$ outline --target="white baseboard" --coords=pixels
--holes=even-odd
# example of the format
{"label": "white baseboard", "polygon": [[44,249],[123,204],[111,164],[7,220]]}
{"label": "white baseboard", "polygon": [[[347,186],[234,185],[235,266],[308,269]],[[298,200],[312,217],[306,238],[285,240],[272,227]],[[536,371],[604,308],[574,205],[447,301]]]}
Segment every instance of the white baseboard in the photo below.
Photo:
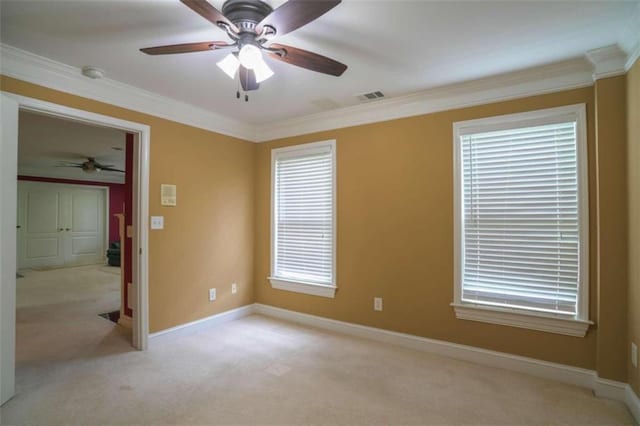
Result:
{"label": "white baseboard", "polygon": [[436,354],[489,366],[496,367],[529,374],[535,376],[558,381],[592,389],[595,377],[594,371],[495,351],[459,344],[354,324],[301,313],[261,304],[255,304],[255,312],[265,315],[342,333],[392,344],[412,349]]}
{"label": "white baseboard", "polygon": [[640,399],[638,395],[633,390],[630,385],[627,385],[626,390],[626,397],[625,401],[628,408],[632,414],[635,419],[637,424],[640,425]]}
{"label": "white baseboard", "polygon": [[599,378],[595,371],[516,355],[402,333],[330,319],[279,308],[273,306],[256,303],[238,308],[185,324],[157,332],[149,335],[151,341],[157,341],[160,336],[177,336],[191,334],[199,330],[254,314],[259,314],[305,325],[430,353],[433,353],[482,365],[505,369],[581,387],[591,389],[596,396],[620,401],[626,404],[636,421],[640,425],[640,400],[628,384],[611,380]]}
{"label": "white baseboard", "polygon": [[187,335],[209,327],[237,319],[253,314],[255,309],[253,304],[251,304],[220,313],[184,324],[149,334],[150,342],[162,336],[169,336],[173,337],[183,335]]}
{"label": "white baseboard", "polygon": [[132,318],[128,316],[124,315],[121,315],[118,320],[118,324],[124,327],[131,329],[132,327]]}
{"label": "white baseboard", "polygon": [[640,424],[640,401],[628,384],[611,380],[599,378],[595,371],[485,349],[370,327],[297,312],[262,304],[255,303],[255,313],[358,337],[366,338],[407,348],[441,355],[497,368],[502,368],[564,383],[591,389],[596,396],[620,401],[626,404],[636,421]]}
{"label": "white baseboard", "polygon": [[620,401],[626,401],[626,392],[628,385],[625,383],[620,382],[601,378],[596,375],[593,385],[593,391],[595,395],[599,397],[604,398],[612,399]]}

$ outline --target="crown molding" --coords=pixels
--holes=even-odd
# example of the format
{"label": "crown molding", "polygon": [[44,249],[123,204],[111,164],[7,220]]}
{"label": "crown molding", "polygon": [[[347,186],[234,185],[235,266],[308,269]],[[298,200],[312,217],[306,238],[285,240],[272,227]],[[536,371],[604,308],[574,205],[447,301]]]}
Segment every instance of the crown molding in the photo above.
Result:
{"label": "crown molding", "polygon": [[640,56],[640,3],[638,3],[631,15],[630,22],[626,30],[622,32],[620,44],[623,49],[629,54],[625,65],[625,71],[629,70]]}
{"label": "crown molding", "polygon": [[[622,74],[630,67],[640,54],[640,34],[636,31],[628,31],[624,44],[635,47],[628,56],[622,48],[615,45],[589,51],[585,56],[532,68],[496,75],[485,78],[442,86],[407,95],[264,124],[246,123],[208,111],[204,109],[106,78],[94,80],[82,76],[80,68],[69,66],[5,44],[0,44],[0,74],[76,95],[253,142],[264,142],[275,139],[379,122],[537,95],[590,86],[595,79]],[[638,42],[632,43],[637,34]]]}
{"label": "crown molding", "polygon": [[600,79],[621,75],[626,72],[625,68],[627,61],[627,54],[620,46],[616,44],[588,51],[585,55],[588,60],[593,64],[593,81]]}
{"label": "crown molding", "polygon": [[83,76],[80,68],[71,66],[4,44],[0,44],[0,73],[6,76],[102,102],[211,131],[251,141],[255,133],[253,126],[206,110],[189,104],[166,97],[108,78],[92,79]]}
{"label": "crown molding", "polygon": [[627,61],[625,65],[625,71],[629,71],[640,56],[640,41],[639,41],[629,55]]}
{"label": "crown molding", "polygon": [[286,120],[271,124],[258,126],[257,139],[260,142],[291,136],[360,125],[431,113],[441,111],[519,98],[588,86],[592,85],[592,66],[583,58],[575,58],[570,60],[470,81],[430,89],[406,96],[397,97]]}

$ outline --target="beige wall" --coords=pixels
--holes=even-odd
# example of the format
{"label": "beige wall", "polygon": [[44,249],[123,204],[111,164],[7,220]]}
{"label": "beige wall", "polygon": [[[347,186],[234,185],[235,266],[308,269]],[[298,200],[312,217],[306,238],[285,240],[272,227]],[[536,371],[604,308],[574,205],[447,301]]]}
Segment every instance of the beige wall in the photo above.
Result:
{"label": "beige wall", "polygon": [[[617,237],[626,233],[625,209],[624,172],[620,127],[625,128],[625,78],[608,79],[586,88],[283,139],[259,145],[4,77],[0,81],[1,90],[136,122],[151,125],[150,215],[165,215],[165,230],[150,233],[150,329],[157,331],[256,301],[316,315],[598,370],[607,379],[626,380],[626,309],[620,309],[625,293],[625,251]],[[456,319],[449,304],[453,297],[453,243],[452,126],[453,122],[577,103],[587,104],[589,154],[591,319],[597,322],[584,339]],[[275,290],[269,286],[270,180],[270,150],[275,147],[329,139],[337,139],[338,227],[337,245],[338,291],[335,300]],[[638,70],[637,64],[629,77],[629,138],[631,142],[629,160],[632,219],[640,208],[636,173],[640,160],[638,137]],[[629,332],[632,339],[639,340],[638,266],[631,263]],[[172,208],[159,206],[160,183],[178,184],[178,207]],[[638,227],[630,219],[631,253],[640,253]],[[372,311],[372,297],[384,297],[384,312]],[[207,288],[218,287],[218,302],[207,301]],[[239,283],[238,295],[230,295],[230,282]],[[630,372],[638,390],[638,373]],[[596,116],[596,94],[601,105]]]}
{"label": "beige wall", "polygon": [[626,79],[625,75],[597,80],[595,84],[596,120],[596,141],[598,200],[596,213],[599,219],[598,234],[598,273],[597,277],[598,295],[598,307],[596,319],[598,326],[597,361],[597,370],[599,377],[626,382],[627,376],[627,310],[620,306],[627,298],[627,186],[626,165],[627,149],[626,108]]}
{"label": "beige wall", "polygon": [[[628,157],[629,230],[629,279],[628,302],[628,320],[629,342],[625,347],[625,353],[629,351],[631,341],[640,347],[640,61],[637,61],[627,75],[627,103]],[[628,361],[628,378],[635,392],[640,396],[640,367],[635,368]]]}
{"label": "beige wall", "polygon": [[[452,123],[458,121],[578,103],[587,104],[591,210],[595,212],[595,181],[594,93],[592,87],[511,101],[277,140],[257,146],[256,167],[256,254],[256,300],[260,302],[288,309],[350,322],[542,359],[592,369],[596,368],[596,327],[584,339],[456,319],[450,304],[453,299],[453,146]],[[271,289],[268,281],[270,256],[270,152],[271,148],[336,138],[337,147],[337,281],[339,287],[335,300]],[[596,268],[596,215],[592,214],[590,223],[591,245],[591,318],[595,320],[597,303]],[[374,296],[384,297],[384,312],[375,312],[372,308]]]}
{"label": "beige wall", "polygon": [[[151,215],[165,216],[165,230],[151,231],[149,242],[149,275],[150,331],[154,332],[253,302],[253,261],[254,145],[248,142],[102,103],[48,89],[2,76],[0,83],[1,90],[93,112],[149,125],[151,130],[149,211]],[[160,187],[161,183],[177,184],[178,207],[160,207]],[[209,287],[217,287],[218,301],[212,303],[207,300]],[[231,282],[238,282],[238,294],[230,295]]]}

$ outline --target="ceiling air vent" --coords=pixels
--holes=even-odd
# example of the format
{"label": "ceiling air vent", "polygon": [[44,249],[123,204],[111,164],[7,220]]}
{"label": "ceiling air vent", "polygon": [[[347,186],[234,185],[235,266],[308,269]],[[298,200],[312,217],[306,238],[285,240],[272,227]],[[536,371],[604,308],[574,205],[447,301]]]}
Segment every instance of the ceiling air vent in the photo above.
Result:
{"label": "ceiling air vent", "polygon": [[357,96],[360,102],[368,102],[381,99],[384,98],[384,94],[380,91],[376,91],[374,92],[366,93],[358,95]]}

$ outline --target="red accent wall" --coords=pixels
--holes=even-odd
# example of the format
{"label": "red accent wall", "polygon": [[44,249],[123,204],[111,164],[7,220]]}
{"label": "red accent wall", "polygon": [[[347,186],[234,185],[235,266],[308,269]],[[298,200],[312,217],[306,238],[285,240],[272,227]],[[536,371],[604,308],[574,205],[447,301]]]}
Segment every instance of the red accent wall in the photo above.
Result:
{"label": "red accent wall", "polygon": [[[132,210],[133,202],[133,159],[134,135],[127,133],[126,136],[125,159],[125,176],[124,193],[125,215],[125,226],[133,226],[133,220]],[[125,314],[132,317],[132,310],[128,308],[129,295],[126,283],[133,282],[132,277],[132,238],[125,238],[124,276],[125,280],[125,285],[124,289],[125,295]]]}
{"label": "red accent wall", "polygon": [[64,179],[40,177],[18,175],[18,180],[27,181],[58,183],[92,186],[105,186],[109,188],[109,242],[119,241],[119,229],[118,221],[114,214],[123,213],[125,210],[125,206],[126,184],[119,184],[100,182],[75,180],[71,179]]}

